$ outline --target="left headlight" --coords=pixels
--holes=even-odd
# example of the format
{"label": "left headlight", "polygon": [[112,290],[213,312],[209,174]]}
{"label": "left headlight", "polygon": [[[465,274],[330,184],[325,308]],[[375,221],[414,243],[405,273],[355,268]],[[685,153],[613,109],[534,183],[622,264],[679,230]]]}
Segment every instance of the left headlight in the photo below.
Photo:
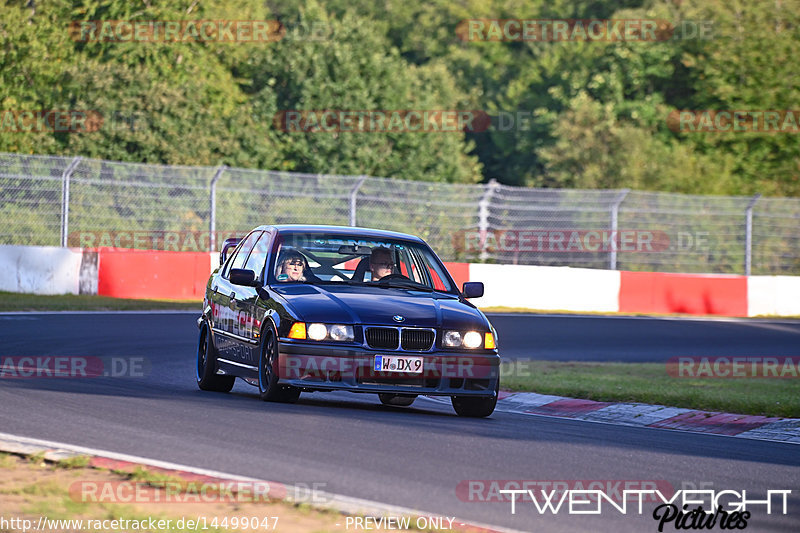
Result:
{"label": "left headlight", "polygon": [[[492,334],[488,333],[484,335],[477,331],[470,331],[464,332],[452,330],[444,331],[443,342],[443,347],[455,348],[462,347],[472,349],[483,347],[489,348],[489,340],[487,336]],[[491,348],[494,348],[492,341],[491,343]],[[487,346],[483,346],[486,340]]]}
{"label": "left headlight", "polygon": [[308,325],[307,332],[309,339],[317,341],[330,340],[344,342],[352,342],[354,338],[353,326],[334,324],[329,324],[313,323]]}

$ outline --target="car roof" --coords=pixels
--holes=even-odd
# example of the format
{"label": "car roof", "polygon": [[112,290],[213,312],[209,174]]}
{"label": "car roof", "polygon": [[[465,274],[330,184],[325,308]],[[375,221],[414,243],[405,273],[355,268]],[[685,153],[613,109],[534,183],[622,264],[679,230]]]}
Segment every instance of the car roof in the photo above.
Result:
{"label": "car roof", "polygon": [[323,232],[335,235],[355,235],[360,237],[379,238],[387,238],[408,240],[418,242],[424,242],[421,238],[413,235],[403,233],[377,229],[356,227],[327,225],[283,224],[285,225],[264,225],[254,229],[261,230],[272,228],[276,229],[279,233],[302,232]]}

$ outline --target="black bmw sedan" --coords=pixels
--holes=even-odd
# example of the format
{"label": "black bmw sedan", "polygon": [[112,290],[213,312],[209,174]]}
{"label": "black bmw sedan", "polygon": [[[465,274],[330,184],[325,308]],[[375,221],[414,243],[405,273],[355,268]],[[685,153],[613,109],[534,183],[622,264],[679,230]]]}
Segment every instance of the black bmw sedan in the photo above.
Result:
{"label": "black bmw sedan", "polygon": [[407,406],[419,395],[449,396],[457,415],[483,418],[492,414],[498,397],[500,360],[494,330],[486,316],[467,300],[483,295],[483,283],[467,282],[459,289],[438,257],[422,239],[406,234],[370,229],[328,226],[280,225],[260,226],[241,239],[227,240],[220,255],[220,267],[212,273],[206,288],[202,316],[198,319],[199,333],[196,380],[202,390],[230,392],[237,377],[258,388],[262,400],[292,402],[303,392],[342,390],[377,394],[383,404]]}

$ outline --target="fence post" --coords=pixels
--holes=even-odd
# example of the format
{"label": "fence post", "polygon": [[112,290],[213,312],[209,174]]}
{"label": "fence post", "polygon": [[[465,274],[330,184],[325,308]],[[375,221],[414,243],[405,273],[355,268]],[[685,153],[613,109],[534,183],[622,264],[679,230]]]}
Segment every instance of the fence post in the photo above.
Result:
{"label": "fence post", "polygon": [[751,276],[752,249],[752,212],[754,207],[761,195],[760,193],[753,196],[750,200],[746,208],[745,248],[745,276]]}
{"label": "fence post", "polygon": [[499,187],[499,183],[494,179],[491,178],[484,193],[478,204],[479,210],[479,233],[481,252],[479,257],[482,262],[489,258],[486,250],[489,225],[488,219],[489,213],[489,206],[491,202],[491,198]]}
{"label": "fence post", "polygon": [[349,226],[354,227],[356,226],[357,193],[364,182],[367,176],[362,174],[354,186],[351,190],[349,201]]}
{"label": "fence post", "polygon": [[209,209],[209,251],[211,252],[216,251],[216,237],[215,233],[216,221],[216,185],[224,170],[228,168],[227,165],[221,165],[216,171],[214,176],[211,181],[210,186]]}
{"label": "fence post", "polygon": [[68,243],[69,219],[70,183],[70,178],[75,169],[80,162],[82,158],[79,156],[73,158],[73,159],[62,174],[62,194],[61,227],[61,247],[67,247]]}
{"label": "fence post", "polygon": [[609,254],[609,266],[611,270],[617,270],[617,253],[618,231],[618,218],[619,208],[621,204],[625,199],[629,193],[631,189],[622,189],[612,205],[611,212],[611,235],[612,237],[610,241],[611,248]]}

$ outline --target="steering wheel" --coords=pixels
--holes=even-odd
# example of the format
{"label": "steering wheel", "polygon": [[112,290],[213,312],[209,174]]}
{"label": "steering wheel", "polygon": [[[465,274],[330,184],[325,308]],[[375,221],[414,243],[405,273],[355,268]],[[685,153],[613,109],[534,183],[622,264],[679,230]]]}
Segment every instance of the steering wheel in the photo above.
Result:
{"label": "steering wheel", "polygon": [[395,279],[405,279],[407,280],[411,278],[408,278],[408,277],[398,273],[394,273],[383,277],[379,280],[378,279],[378,283],[384,283],[384,281],[387,281]]}

